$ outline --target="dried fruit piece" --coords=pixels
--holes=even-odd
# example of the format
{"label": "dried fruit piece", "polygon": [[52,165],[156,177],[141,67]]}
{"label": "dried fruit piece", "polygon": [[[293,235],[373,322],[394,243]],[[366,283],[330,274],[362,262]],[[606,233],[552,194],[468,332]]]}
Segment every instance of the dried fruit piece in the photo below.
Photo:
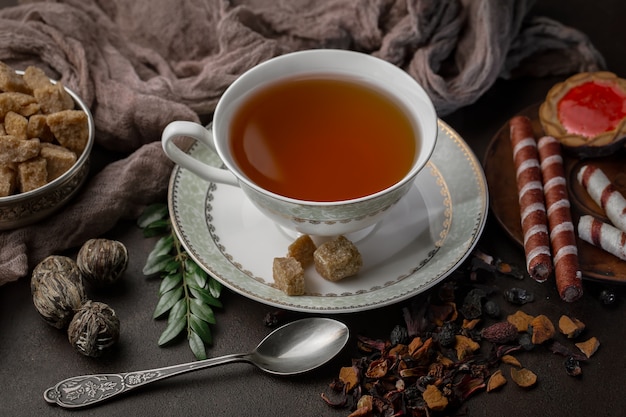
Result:
{"label": "dried fruit piece", "polygon": [[503,344],[507,343],[516,339],[518,331],[516,326],[507,321],[503,321],[494,324],[486,328],[481,331],[481,337],[486,340],[492,342],[492,343]]}
{"label": "dried fruit piece", "polygon": [[501,371],[502,370],[496,370],[490,377],[487,383],[487,386],[486,391],[489,392],[493,391],[501,387],[507,383],[506,379]]}
{"label": "dried fruit piece", "polygon": [[359,383],[358,373],[357,369],[352,366],[350,367],[341,367],[339,374],[339,379],[345,384],[345,388],[346,392],[350,391]]}
{"label": "dried fruit piece", "polygon": [[510,372],[512,380],[519,386],[525,388],[531,387],[535,384],[537,380],[537,376],[533,372],[526,368],[511,368]]}
{"label": "dried fruit piece", "polygon": [[560,332],[565,335],[569,338],[576,338],[585,328],[585,324],[579,320],[575,318],[571,318],[565,315],[562,315],[559,320],[558,325]]}
{"label": "dried fruit piece", "polygon": [[68,339],[77,351],[84,355],[92,357],[99,357],[111,349],[114,344],[118,341],[120,332],[120,322],[113,309],[106,304],[99,302],[87,301],[83,305],[77,312],[72,319],[68,328]]}
{"label": "dried fruit piece", "polygon": [[423,397],[429,409],[436,411],[442,411],[446,408],[448,404],[448,400],[442,393],[435,385],[428,385],[423,393]]}
{"label": "dried fruit piece", "polygon": [[507,321],[511,323],[516,326],[518,332],[524,332],[528,331],[530,324],[534,318],[534,317],[518,309],[514,314],[507,316]]}
{"label": "dried fruit piece", "polygon": [[503,294],[505,299],[511,303],[521,305],[534,301],[534,295],[533,293],[521,288],[512,288],[508,290],[505,290]]}
{"label": "dried fruit piece", "polygon": [[44,259],[34,268],[31,279],[31,289],[34,306],[46,322],[59,329],[66,328],[73,316],[75,311],[79,309],[86,298],[85,290],[79,268],[71,258],[54,255]]}
{"label": "dried fruit piece", "polygon": [[530,325],[532,329],[532,343],[536,345],[542,344],[542,343],[553,338],[555,334],[555,330],[554,326],[548,317],[544,315],[539,315],[533,319]]}
{"label": "dried fruit piece", "polygon": [[599,341],[596,337],[592,337],[586,341],[574,344],[577,347],[589,358],[596,352],[600,345]]}
{"label": "dried fruit piece", "polygon": [[467,337],[462,335],[456,335],[455,337],[456,341],[455,345],[455,349],[457,353],[457,359],[462,360],[480,348],[480,346],[478,343]]}
{"label": "dried fruit piece", "polygon": [[369,378],[380,378],[384,377],[387,373],[388,369],[388,363],[386,359],[378,359],[371,362],[366,372],[366,376]]}
{"label": "dried fruit piece", "polygon": [[571,376],[578,376],[582,374],[582,369],[580,366],[580,362],[575,358],[571,356],[570,356],[565,360],[564,364],[567,374]]}
{"label": "dried fruit piece", "polygon": [[518,359],[511,355],[503,355],[501,359],[502,362],[516,367],[521,368],[522,366]]}

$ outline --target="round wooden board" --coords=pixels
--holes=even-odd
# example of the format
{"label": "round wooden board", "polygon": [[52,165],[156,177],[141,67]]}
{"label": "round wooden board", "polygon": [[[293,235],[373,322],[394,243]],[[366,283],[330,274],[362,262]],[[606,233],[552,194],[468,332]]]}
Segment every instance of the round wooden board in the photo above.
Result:
{"label": "round wooden board", "polygon": [[[495,135],[488,146],[483,163],[489,191],[491,211],[509,236],[522,246],[523,236],[520,221],[520,213],[508,122]],[[565,169],[573,221],[576,226],[581,215],[588,214],[593,215],[606,222],[610,222],[606,217],[602,209],[596,205],[576,179],[576,174],[580,166],[586,162],[591,162],[601,168],[621,193],[626,196],[626,157],[623,149],[612,156],[582,160],[573,155],[563,153]],[[580,267],[584,278],[626,284],[626,262],[577,238]],[[538,104],[523,110],[520,114],[527,116],[531,119],[536,139],[544,134],[538,119]]]}

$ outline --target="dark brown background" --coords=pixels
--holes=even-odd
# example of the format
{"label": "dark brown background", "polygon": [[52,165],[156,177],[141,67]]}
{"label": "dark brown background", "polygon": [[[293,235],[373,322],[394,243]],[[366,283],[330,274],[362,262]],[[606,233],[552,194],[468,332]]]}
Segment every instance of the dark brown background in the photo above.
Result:
{"label": "dark brown background", "polygon": [[[113,356],[96,360],[83,357],[72,350],[64,334],[44,324],[32,306],[27,278],[0,288],[0,416],[67,415],[71,412],[46,404],[43,399],[43,391],[60,380],[74,375],[106,372],[111,373],[159,367],[194,360],[185,342],[166,348],[159,348],[156,343],[165,323],[151,319],[157,300],[158,280],[145,278],[140,271],[155,241],[144,239],[134,224],[121,224],[107,236],[123,241],[129,249],[131,261],[124,283],[114,291],[98,294],[98,298],[114,307],[122,322],[121,340]],[[498,393],[482,393],[471,398],[463,411],[470,416],[624,416],[626,406],[623,383],[626,370],[624,327],[626,323],[626,300],[623,286],[616,288],[620,301],[609,309],[599,302],[597,295],[603,285],[586,283],[584,299],[572,304],[560,302],[552,283],[538,284],[527,278],[523,283],[505,278],[499,282],[501,289],[520,285],[536,293],[537,300],[523,309],[531,314],[545,314],[556,320],[562,313],[578,317],[587,324],[587,336],[597,336],[603,345],[586,366],[582,378],[571,378],[564,373],[562,357],[543,351],[520,355],[520,360],[539,375],[539,384],[531,390],[523,390],[510,382]],[[349,348],[328,366],[304,376],[281,378],[265,375],[248,364],[237,364],[201,371],[154,384],[132,394],[79,413],[104,416],[119,415],[304,416],[347,416],[350,412],[330,410],[319,398],[341,367],[349,365],[355,347],[352,340]],[[478,102],[443,119],[459,132],[482,160],[490,140],[511,116],[542,100],[549,87],[562,78],[499,81]],[[609,70],[626,78],[626,51],[624,47],[624,20],[626,4],[623,0],[550,0],[537,3],[533,13],[550,17],[586,32],[607,60]],[[218,312],[210,356],[250,350],[268,331],[261,322],[265,314],[273,309],[225,290],[222,298],[225,308]],[[401,309],[404,303],[368,312],[342,315],[337,318],[348,323],[353,334],[385,337],[395,324],[402,322]],[[481,247],[507,260],[523,264],[523,253],[491,217],[480,243]],[[2,0],[0,6],[12,5],[14,1]],[[516,308],[503,305],[507,314]]]}

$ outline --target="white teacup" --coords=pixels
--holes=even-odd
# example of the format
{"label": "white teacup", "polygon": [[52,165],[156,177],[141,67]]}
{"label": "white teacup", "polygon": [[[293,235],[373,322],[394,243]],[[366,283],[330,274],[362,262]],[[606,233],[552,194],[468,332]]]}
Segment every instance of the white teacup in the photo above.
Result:
{"label": "white teacup", "polygon": [[[379,222],[389,208],[400,200],[412,186],[415,178],[428,161],[435,147],[437,135],[437,117],[433,104],[421,86],[405,72],[390,63],[366,54],[343,50],[309,50],[283,55],[269,60],[245,72],[227,89],[219,101],[214,114],[212,128],[208,129],[196,123],[180,121],[170,123],[164,130],[162,136],[163,149],[170,159],[207,181],[240,187],[249,200],[266,216],[282,227],[294,232],[318,236],[333,236],[361,231]],[[261,87],[284,79],[319,75],[353,80],[383,93],[403,109],[406,118],[413,128],[416,150],[412,164],[402,178],[388,187],[365,196],[337,201],[312,201],[284,196],[261,187],[250,179],[235,162],[230,145],[233,118],[244,102]],[[198,161],[178,148],[172,139],[180,136],[191,137],[215,151],[223,162],[224,168],[212,167]],[[380,138],[380,147],[387,147],[387,138]]]}

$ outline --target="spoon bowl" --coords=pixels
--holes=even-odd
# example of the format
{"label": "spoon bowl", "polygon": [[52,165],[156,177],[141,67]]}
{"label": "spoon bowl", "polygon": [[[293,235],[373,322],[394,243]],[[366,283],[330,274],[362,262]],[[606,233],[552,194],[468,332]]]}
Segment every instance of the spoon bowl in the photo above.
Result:
{"label": "spoon bowl", "polygon": [[270,374],[281,375],[294,375],[312,370],[328,362],[338,354],[348,341],[349,331],[346,325],[336,320],[325,318],[307,318],[289,323],[273,331],[262,340],[252,352],[241,354],[235,354],[161,368],[117,374],[101,374],[87,375],[68,378],[47,389],[44,393],[44,398],[47,402],[67,408],[76,408],[90,406],[149,383],[185,373],[214,366],[235,362],[247,362]]}

